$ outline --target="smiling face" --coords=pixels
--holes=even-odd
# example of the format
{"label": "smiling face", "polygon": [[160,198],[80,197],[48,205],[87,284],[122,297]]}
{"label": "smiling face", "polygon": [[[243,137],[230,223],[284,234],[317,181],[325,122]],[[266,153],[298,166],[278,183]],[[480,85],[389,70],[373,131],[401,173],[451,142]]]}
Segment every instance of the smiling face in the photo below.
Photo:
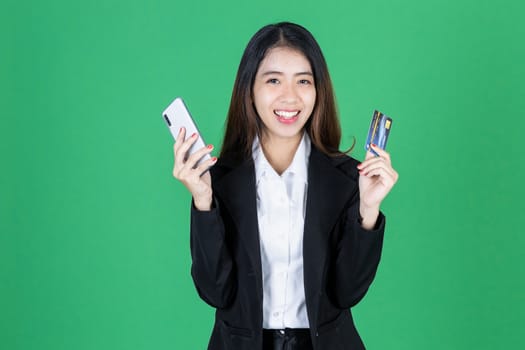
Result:
{"label": "smiling face", "polygon": [[263,142],[297,141],[301,139],[304,126],[310,117],[314,108],[316,99],[316,92],[313,74],[310,63],[301,52],[288,47],[277,47],[269,50],[259,66],[253,87],[253,100],[256,110],[264,125]]}

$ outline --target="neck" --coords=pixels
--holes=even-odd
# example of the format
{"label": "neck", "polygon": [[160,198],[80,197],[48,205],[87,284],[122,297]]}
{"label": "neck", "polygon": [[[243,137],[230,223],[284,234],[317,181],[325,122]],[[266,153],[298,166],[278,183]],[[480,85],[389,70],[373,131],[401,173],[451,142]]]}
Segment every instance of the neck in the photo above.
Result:
{"label": "neck", "polygon": [[261,143],[262,149],[266,158],[275,171],[280,175],[289,167],[298,148],[302,138],[302,133],[298,137],[292,138],[286,138],[280,139],[264,137],[262,138]]}

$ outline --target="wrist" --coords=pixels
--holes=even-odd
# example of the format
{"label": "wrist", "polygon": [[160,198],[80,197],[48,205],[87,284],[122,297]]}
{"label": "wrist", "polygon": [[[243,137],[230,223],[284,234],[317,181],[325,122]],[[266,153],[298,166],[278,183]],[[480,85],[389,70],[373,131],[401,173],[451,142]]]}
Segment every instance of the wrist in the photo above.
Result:
{"label": "wrist", "polygon": [[204,199],[202,198],[198,198],[200,199],[193,198],[193,202],[196,209],[200,211],[211,211],[212,197]]}
{"label": "wrist", "polygon": [[369,208],[371,207],[366,207],[361,205],[360,208],[361,225],[364,229],[368,230],[372,230],[376,225],[377,220],[379,216],[379,208],[377,207]]}

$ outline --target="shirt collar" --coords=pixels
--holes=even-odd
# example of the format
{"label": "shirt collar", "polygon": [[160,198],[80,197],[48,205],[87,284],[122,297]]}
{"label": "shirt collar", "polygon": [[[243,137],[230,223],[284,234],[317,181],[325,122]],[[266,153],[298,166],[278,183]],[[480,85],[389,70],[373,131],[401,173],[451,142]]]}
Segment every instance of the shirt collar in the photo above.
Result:
{"label": "shirt collar", "polygon": [[[302,179],[306,184],[308,176],[308,163],[311,150],[311,142],[308,135],[305,131],[297,149],[291,164],[283,173],[282,175],[293,173],[295,177]],[[255,137],[252,148],[252,157],[254,161],[256,178],[257,184],[260,179],[269,173],[277,174],[266,158],[262,150],[258,137]]]}

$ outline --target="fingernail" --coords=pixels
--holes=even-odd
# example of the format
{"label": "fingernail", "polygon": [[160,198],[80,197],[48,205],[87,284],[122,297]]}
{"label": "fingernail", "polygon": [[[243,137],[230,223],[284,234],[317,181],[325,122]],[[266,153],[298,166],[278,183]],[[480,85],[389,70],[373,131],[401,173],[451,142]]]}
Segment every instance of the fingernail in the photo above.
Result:
{"label": "fingernail", "polygon": [[197,134],[198,133],[193,133],[191,136],[191,137],[195,137]]}
{"label": "fingernail", "polygon": [[373,148],[374,147],[376,147],[378,146],[374,143],[372,143]]}
{"label": "fingernail", "polygon": [[211,144],[206,147],[209,149],[213,149],[213,144],[212,146]]}
{"label": "fingernail", "polygon": [[361,167],[362,163],[360,163],[356,166],[359,168]]}
{"label": "fingernail", "polygon": [[212,161],[214,162],[217,161],[217,157],[212,157]]}

